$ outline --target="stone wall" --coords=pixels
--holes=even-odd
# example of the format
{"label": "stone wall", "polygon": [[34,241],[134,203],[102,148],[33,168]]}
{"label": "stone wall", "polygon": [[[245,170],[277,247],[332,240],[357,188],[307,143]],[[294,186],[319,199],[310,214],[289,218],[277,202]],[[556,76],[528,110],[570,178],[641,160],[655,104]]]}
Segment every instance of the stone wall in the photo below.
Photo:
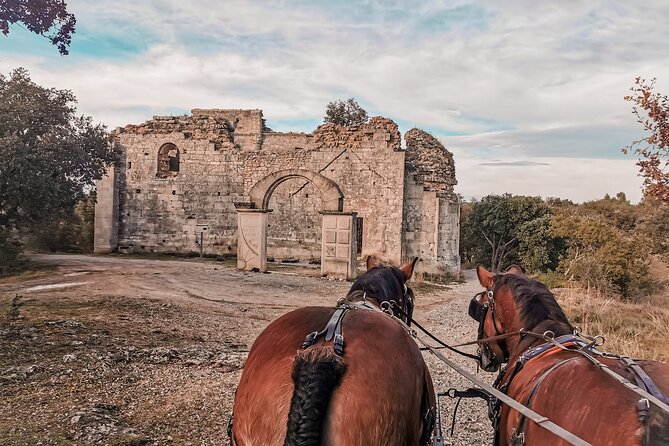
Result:
{"label": "stone wall", "polygon": [[[273,132],[266,128],[260,110],[193,110],[192,116],[157,117],[141,125],[129,125],[117,131],[116,136],[124,150],[124,162],[118,173],[118,246],[122,251],[199,253],[199,234],[204,233],[204,254],[234,254],[236,250],[236,202],[249,202],[251,188],[262,179],[278,171],[307,171],[332,181],[343,194],[343,211],[357,213],[363,220],[362,255],[376,255],[383,259],[399,263],[403,244],[401,239],[404,186],[404,152],[400,148],[400,135],[395,123],[385,118],[373,118],[366,124],[356,128],[345,128],[331,124],[322,125],[312,134]],[[320,257],[320,208],[323,204],[317,188],[298,174],[280,179],[268,201],[277,213],[268,217],[269,255],[303,257]],[[159,148],[168,143],[175,145],[179,152],[179,173],[165,177],[159,176]]]}
{"label": "stone wall", "polygon": [[426,132],[418,129],[412,129],[405,134],[406,148],[405,168],[404,211],[402,248],[405,258],[419,256],[422,260],[417,266],[418,270],[431,273],[448,272],[456,272],[460,269],[459,246],[459,218],[460,212],[458,196],[452,191],[457,182],[455,175],[455,168],[452,154],[435,138]]}

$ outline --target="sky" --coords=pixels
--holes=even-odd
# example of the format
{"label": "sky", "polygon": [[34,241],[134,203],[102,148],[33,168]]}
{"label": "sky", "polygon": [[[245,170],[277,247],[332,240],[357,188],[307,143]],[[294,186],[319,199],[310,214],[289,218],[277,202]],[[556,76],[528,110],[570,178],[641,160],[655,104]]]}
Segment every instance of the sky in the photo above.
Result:
{"label": "sky", "polygon": [[19,65],[28,69],[34,81],[44,86],[71,89],[78,98],[78,110],[111,128],[149,120],[153,115],[184,114],[195,108],[240,108],[263,109],[268,126],[277,131],[312,131],[321,123],[327,102],[353,97],[371,114],[393,118],[403,133],[416,126],[433,134],[454,154],[459,193],[468,198],[505,193],[566,198],[581,202],[622,191],[635,203],[642,196],[635,156],[622,154],[621,149],[645,135],[624,98],[636,77],[657,78],[658,91],[669,94],[669,4],[666,0],[628,1],[518,1],[419,1],[231,0],[223,2],[211,0],[68,0],[68,8],[78,20],[69,55],[64,57],[45,39],[14,25],[7,37],[0,35],[0,72],[6,75]]}

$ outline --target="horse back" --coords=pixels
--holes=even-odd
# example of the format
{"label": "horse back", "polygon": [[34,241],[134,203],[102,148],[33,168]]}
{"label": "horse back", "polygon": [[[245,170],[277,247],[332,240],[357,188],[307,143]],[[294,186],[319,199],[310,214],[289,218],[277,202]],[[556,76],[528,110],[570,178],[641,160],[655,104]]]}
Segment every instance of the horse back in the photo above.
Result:
{"label": "horse back", "polygon": [[[531,403],[532,409],[593,445],[608,444],[643,445],[669,444],[669,427],[667,414],[656,407],[651,407],[648,425],[644,427],[639,419],[638,404],[641,397],[628,389],[576,353],[565,353],[529,362],[508,388],[508,394],[523,404],[527,403],[535,383],[545,370],[571,356],[575,358],[551,372],[536,390]],[[669,365],[653,361],[638,361],[664,394],[669,394]],[[558,437],[531,422],[527,422],[525,432],[525,444],[557,445],[565,444]],[[502,419],[506,420],[500,432],[502,439],[509,439],[521,416],[513,410],[502,408]],[[633,378],[617,359],[600,359],[614,371],[634,383]]]}
{"label": "horse back", "polygon": [[[393,444],[398,445],[418,445],[421,429],[421,406],[428,373],[421,354],[415,343],[401,326],[385,314],[364,310],[349,310],[342,322],[344,345],[343,360],[345,371],[332,397],[323,429],[324,444],[332,446]],[[289,410],[294,387],[292,378],[293,362],[307,334],[324,329],[334,309],[321,307],[306,307],[286,314],[270,324],[258,337],[252,346],[241,377],[235,400],[233,434],[237,446],[279,445],[284,443]]]}
{"label": "horse back", "polygon": [[346,368],[339,387],[333,396],[330,412],[326,426],[327,446],[349,445],[354,446],[390,444],[401,446],[418,445],[421,436],[424,394],[431,396],[432,384],[420,350],[409,334],[395,321],[381,313],[355,310],[348,313],[344,322],[345,351],[343,356]]}
{"label": "horse back", "polygon": [[315,307],[306,307],[287,313],[271,323],[255,340],[249,352],[237,390],[233,412],[233,436],[236,446],[271,446],[282,445],[286,436],[287,420],[293,388],[292,373],[294,359],[307,334],[323,328],[333,312],[331,308]]}

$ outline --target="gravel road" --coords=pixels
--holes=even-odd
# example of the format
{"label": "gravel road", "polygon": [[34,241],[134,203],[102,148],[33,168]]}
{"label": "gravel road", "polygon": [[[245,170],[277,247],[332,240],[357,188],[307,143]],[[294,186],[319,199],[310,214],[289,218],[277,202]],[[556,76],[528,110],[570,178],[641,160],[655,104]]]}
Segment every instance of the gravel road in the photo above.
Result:
{"label": "gravel road", "polygon": [[[273,265],[269,274],[239,272],[229,263],[194,260],[165,260],[115,256],[42,255],[33,257],[39,269],[15,277],[0,279],[0,400],[8,403],[11,411],[0,410],[0,445],[24,445],[103,444],[126,445],[152,444],[225,445],[227,419],[248,348],[263,328],[281,314],[306,305],[331,305],[350,288],[350,283],[318,277],[318,269]],[[446,287],[416,286],[417,306],[413,317],[446,342],[455,343],[473,339],[477,329],[466,313],[469,300],[480,288],[472,272],[466,272],[467,283]],[[441,413],[446,445],[491,445],[492,432],[483,400],[462,400],[453,437],[448,436],[454,402],[443,397]],[[437,392],[471,385],[429,353],[425,353]],[[470,371],[476,372],[474,361],[444,352]],[[478,375],[491,381],[493,376],[481,371]]]}

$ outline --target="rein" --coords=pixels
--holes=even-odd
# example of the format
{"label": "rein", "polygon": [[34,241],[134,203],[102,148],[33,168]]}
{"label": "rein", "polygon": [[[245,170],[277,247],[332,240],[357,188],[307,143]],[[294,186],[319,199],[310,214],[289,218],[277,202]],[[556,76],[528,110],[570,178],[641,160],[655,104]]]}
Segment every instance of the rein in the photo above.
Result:
{"label": "rein", "polygon": [[[459,366],[454,362],[450,360],[429,344],[417,335],[416,330],[411,330],[410,333],[424,348],[432,353],[439,359],[468,380],[482,389],[489,395],[506,404],[520,413],[541,427],[549,431],[573,445],[578,446],[593,446],[584,440],[523,405],[487,383],[479,379]],[[457,350],[438,339],[414,320],[412,320],[413,324],[431,338],[443,346],[449,349],[468,357],[472,357],[478,361],[478,357]]]}
{"label": "rein", "polygon": [[[522,329],[518,331],[475,340],[451,346],[440,340],[412,318],[411,322],[426,335],[441,345],[441,347],[433,347],[418,336],[414,329],[409,332],[422,345],[421,350],[428,350],[439,359],[454,370],[487,393],[488,398],[494,398],[514,409],[528,419],[573,445],[584,446],[591,444],[533,411],[496,388],[480,380],[441,354],[438,349],[445,348],[472,359],[479,360],[477,356],[460,351],[456,347],[481,344],[486,342],[518,336],[531,336],[545,341],[562,350],[580,354],[628,389],[638,394],[664,411],[669,413],[669,405],[654,395],[644,390],[612,370],[606,365],[593,356],[592,352],[595,347],[602,345],[604,340],[602,336],[589,337],[578,332],[573,334],[588,342],[582,348],[572,349],[566,347],[555,340],[555,334],[551,331],[547,331],[542,334]],[[403,316],[408,317],[401,309],[394,307]]]}
{"label": "rein", "polygon": [[454,347],[459,347],[478,344],[483,343],[490,341],[504,339],[519,335],[522,337],[523,336],[528,334],[538,336],[543,336],[536,333],[530,332],[523,329],[517,331],[485,338],[478,339],[476,340],[458,344],[451,346]]}
{"label": "rein", "polygon": [[414,338],[428,350],[443,362],[453,369],[468,380],[502,402],[506,404],[543,428],[558,436],[573,445],[580,446],[591,446],[591,444],[572,433],[557,425],[545,417],[528,408],[487,383],[477,378],[447,358],[437,350],[432,347],[414,333]]}

